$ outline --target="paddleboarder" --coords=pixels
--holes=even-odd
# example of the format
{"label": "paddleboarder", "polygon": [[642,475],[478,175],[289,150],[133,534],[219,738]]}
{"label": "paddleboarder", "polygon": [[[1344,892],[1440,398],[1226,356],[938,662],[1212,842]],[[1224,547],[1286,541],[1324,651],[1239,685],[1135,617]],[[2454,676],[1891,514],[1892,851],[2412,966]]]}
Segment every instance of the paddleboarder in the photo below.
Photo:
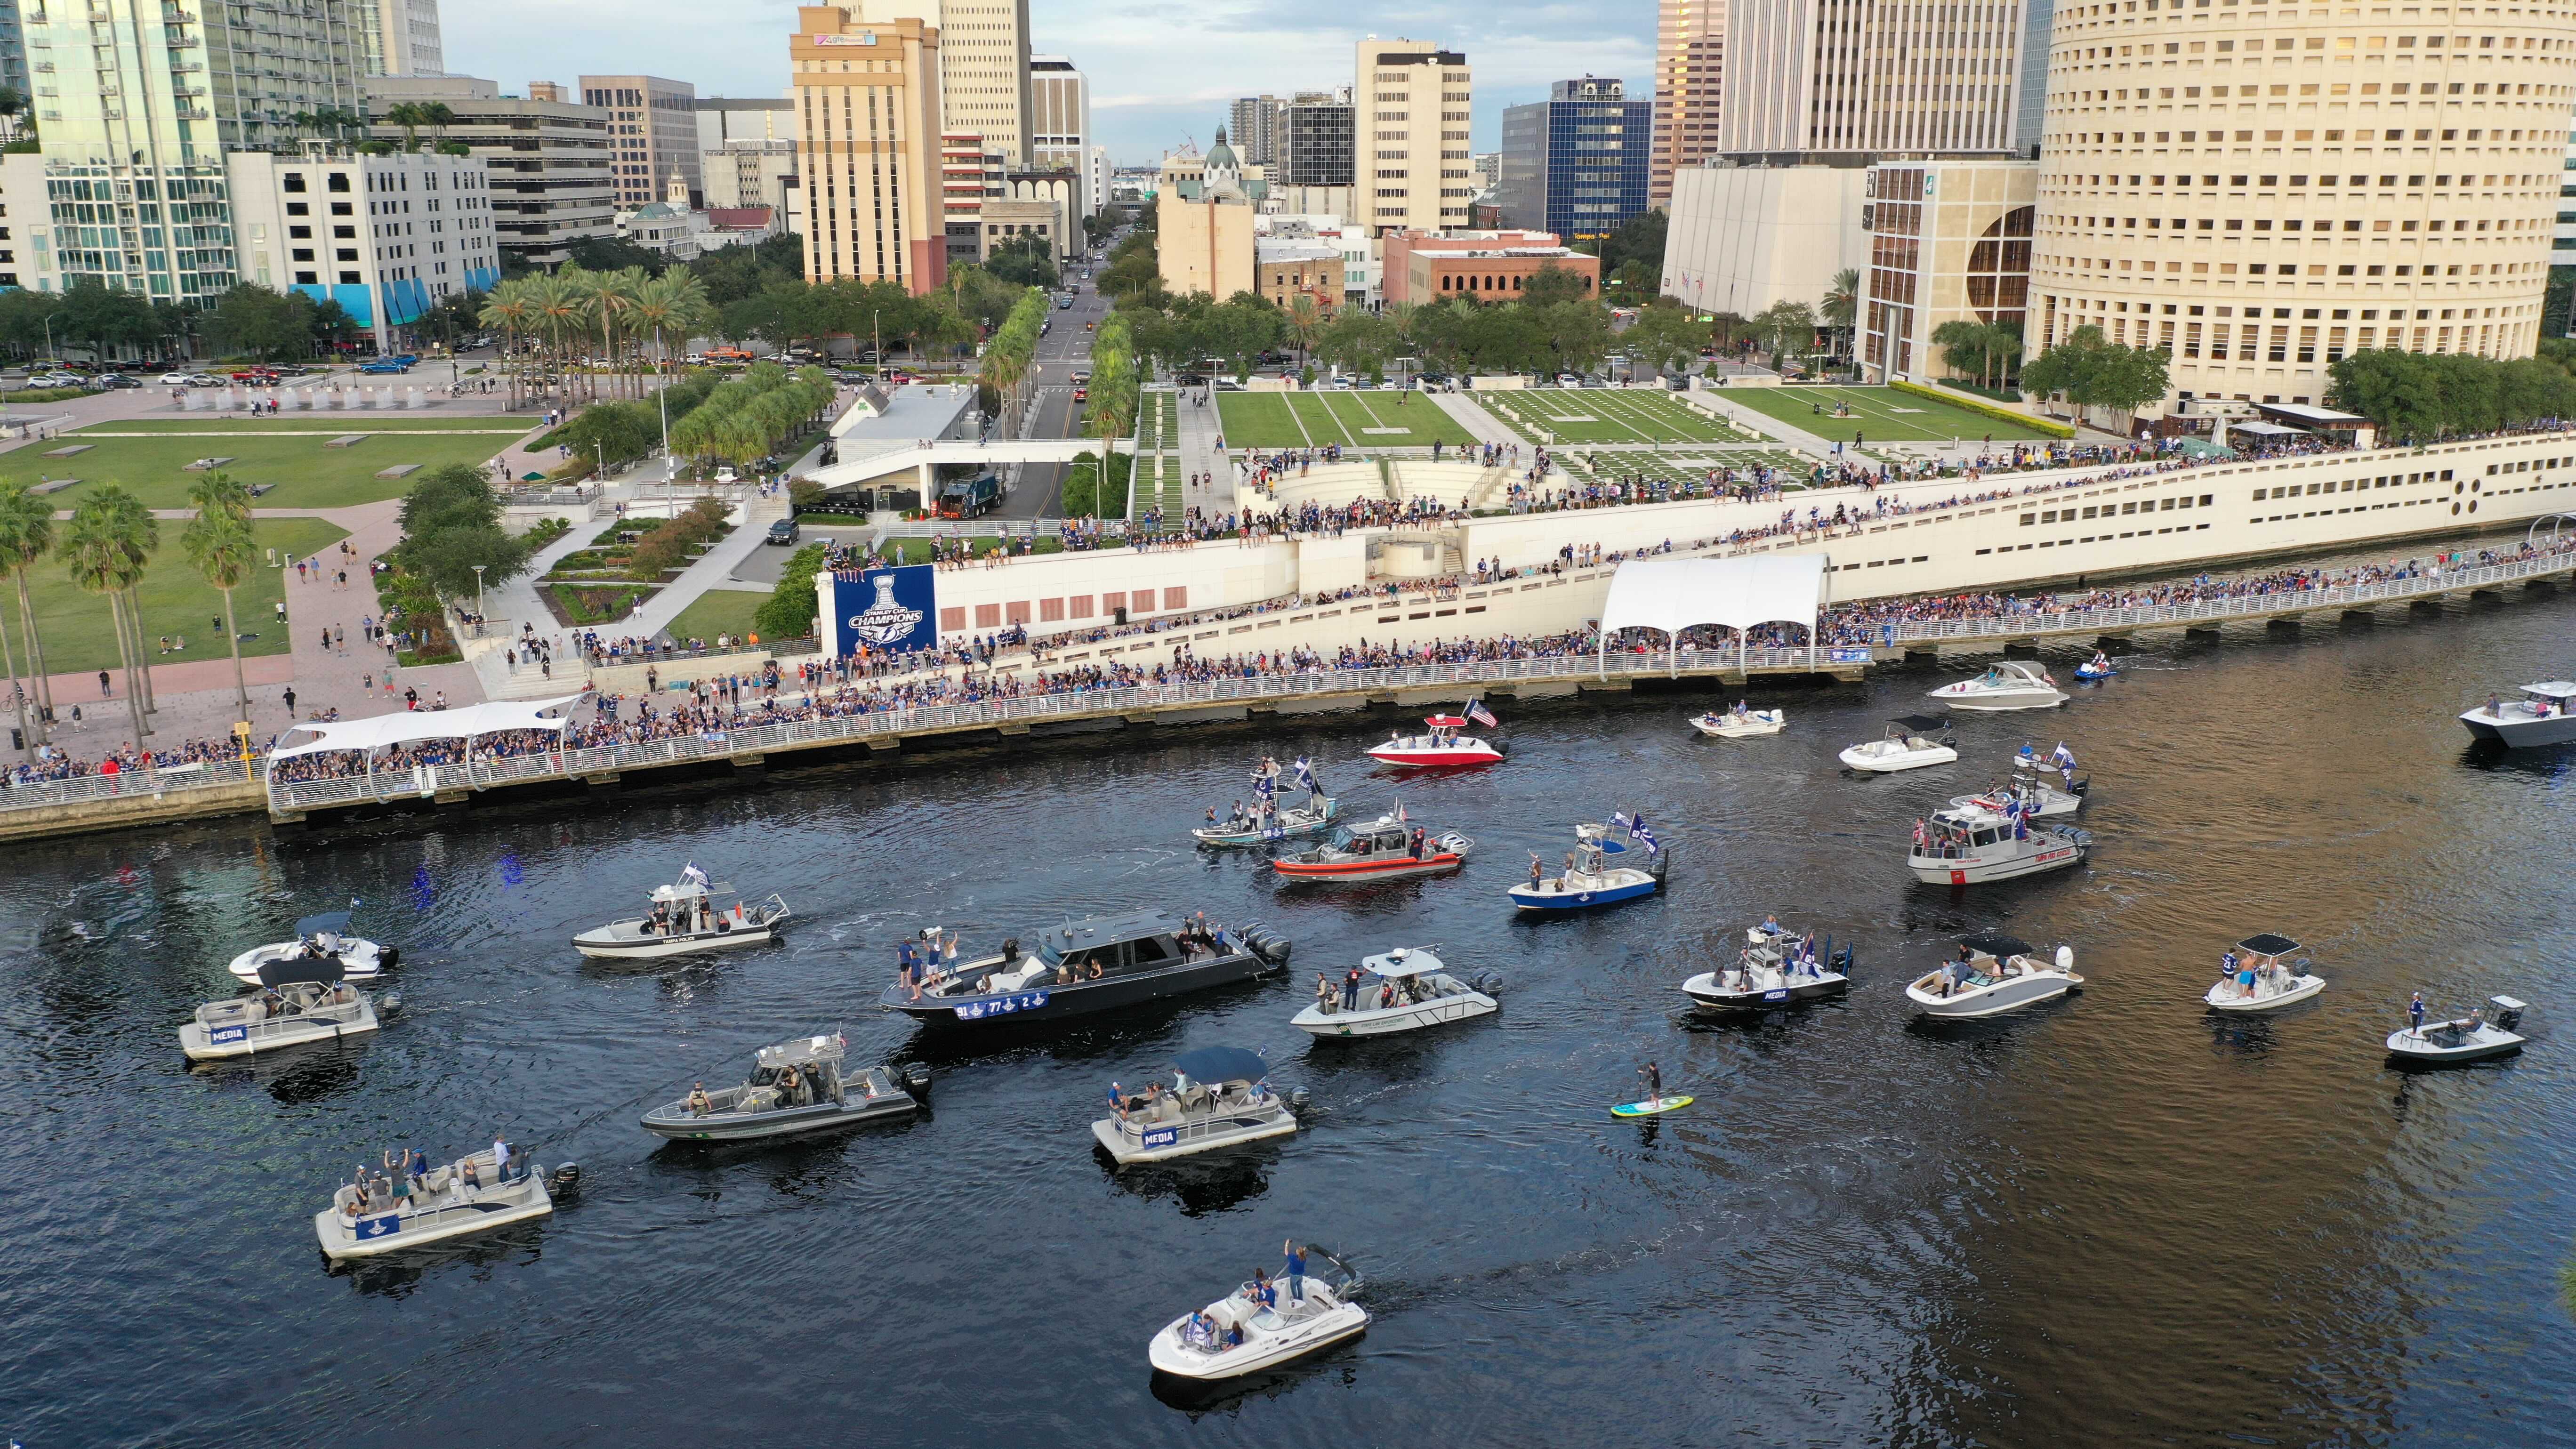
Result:
{"label": "paddleboarder", "polygon": [[1654,1061],[1650,1061],[1638,1072],[1646,1081],[1648,1089],[1645,1098],[1645,1103],[1649,1108],[1660,1107],[1663,1099],[1661,1088],[1659,1067]]}

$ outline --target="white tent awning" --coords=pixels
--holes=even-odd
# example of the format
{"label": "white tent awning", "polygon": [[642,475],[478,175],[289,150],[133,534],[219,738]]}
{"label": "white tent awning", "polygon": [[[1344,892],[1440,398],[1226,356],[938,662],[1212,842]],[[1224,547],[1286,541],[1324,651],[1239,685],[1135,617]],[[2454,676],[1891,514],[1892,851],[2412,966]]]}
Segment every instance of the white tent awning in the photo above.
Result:
{"label": "white tent awning", "polygon": [[1648,559],[1623,562],[1613,576],[1600,623],[1605,638],[1624,628],[1650,628],[1671,636],[1694,626],[1712,625],[1741,630],[1772,622],[1795,622],[1814,629],[1823,602],[1826,561],[1821,554],[1799,554],[1721,559]]}
{"label": "white tent awning", "polygon": [[512,730],[538,729],[560,731],[570,723],[569,717],[544,718],[541,712],[571,705],[588,696],[586,691],[551,700],[490,702],[457,709],[409,711],[337,722],[299,722],[289,731],[306,731],[318,737],[309,741],[280,747],[271,753],[272,760],[324,752],[367,752],[418,741],[469,738]]}

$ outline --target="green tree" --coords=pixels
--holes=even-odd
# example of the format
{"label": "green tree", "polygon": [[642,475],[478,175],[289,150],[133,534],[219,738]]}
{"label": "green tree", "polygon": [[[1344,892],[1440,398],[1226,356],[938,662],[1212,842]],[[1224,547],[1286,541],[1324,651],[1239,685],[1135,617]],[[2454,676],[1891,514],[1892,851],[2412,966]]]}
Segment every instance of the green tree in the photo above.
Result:
{"label": "green tree", "polygon": [[2100,328],[2089,325],[2077,328],[2062,342],[2047,349],[2023,365],[2020,385],[2025,393],[2040,396],[2062,396],[2079,407],[2098,407],[2125,414],[2164,396],[2168,389],[2168,357],[2160,350],[2108,344]]}
{"label": "green tree", "polygon": [[315,303],[301,292],[280,292],[253,282],[240,282],[222,295],[204,323],[210,340],[222,351],[246,354],[263,361],[307,357],[312,351]]}
{"label": "green tree", "polygon": [[148,299],[140,293],[108,288],[98,281],[85,279],[66,288],[62,294],[63,302],[54,324],[55,338],[87,343],[101,360],[107,359],[118,345],[140,345],[152,341],[159,329]]}
{"label": "green tree", "polygon": [[259,561],[259,550],[251,525],[251,496],[246,486],[221,471],[206,474],[188,490],[196,515],[181,532],[181,547],[203,578],[223,594],[226,637],[236,676],[237,720],[250,719],[234,604],[234,591],[249,578]]}
{"label": "green tree", "polygon": [[[25,481],[0,482],[0,567],[6,567],[15,580],[22,634],[27,645],[39,713],[30,740],[41,741],[50,736],[45,720],[52,711],[52,702],[42,643],[36,623],[28,577],[29,568],[43,559],[53,548],[55,529],[52,504],[32,494]],[[19,704],[22,729],[25,725],[23,697]]]}
{"label": "green tree", "polygon": [[984,266],[998,279],[1019,286],[1052,289],[1058,285],[1058,271],[1053,258],[1053,248],[1045,238],[1031,235],[1009,237],[988,252]]}
{"label": "green tree", "polygon": [[821,543],[802,546],[789,558],[771,596],[756,608],[751,627],[763,640],[786,640],[814,635],[819,611],[817,576],[825,570],[826,547]]}
{"label": "green tree", "polygon": [[1828,283],[1820,309],[1821,318],[1837,339],[1837,354],[1848,358],[1860,299],[1860,274],[1856,268],[1843,268],[1836,273]]}
{"label": "green tree", "polygon": [[532,550],[523,538],[513,538],[501,528],[501,506],[483,469],[462,463],[445,465],[421,476],[404,498],[400,511],[403,540],[396,550],[398,562],[446,598],[467,598],[477,587],[474,565],[484,565],[483,584],[498,583],[523,571]]}
{"label": "green tree", "polygon": [[85,495],[74,509],[60,540],[59,551],[77,588],[107,600],[124,676],[129,714],[137,743],[150,735],[144,719],[145,695],[135,662],[139,649],[139,623],[129,616],[133,590],[142,577],[158,541],[157,523],[139,501],[120,485],[109,483]]}
{"label": "green tree", "polygon": [[1628,220],[1599,242],[1598,252],[1605,275],[1615,273],[1633,264],[1639,269],[1636,274],[1653,279],[1644,284],[1650,288],[1659,286],[1669,221],[1666,211],[1650,209]]}
{"label": "green tree", "polygon": [[1515,298],[1524,305],[1543,306],[1578,300],[1595,300],[1589,277],[1551,261],[1544,263],[1524,281],[1522,290]]}
{"label": "green tree", "polygon": [[1697,321],[1697,314],[1681,306],[1663,303],[1642,308],[1637,318],[1618,338],[1633,360],[1661,374],[1685,371],[1710,339],[1708,325]]}
{"label": "green tree", "polygon": [[1750,319],[1750,325],[1760,345],[1771,354],[1775,369],[1781,366],[1792,349],[1803,351],[1812,345],[1817,324],[1814,309],[1803,301],[1783,299]]}

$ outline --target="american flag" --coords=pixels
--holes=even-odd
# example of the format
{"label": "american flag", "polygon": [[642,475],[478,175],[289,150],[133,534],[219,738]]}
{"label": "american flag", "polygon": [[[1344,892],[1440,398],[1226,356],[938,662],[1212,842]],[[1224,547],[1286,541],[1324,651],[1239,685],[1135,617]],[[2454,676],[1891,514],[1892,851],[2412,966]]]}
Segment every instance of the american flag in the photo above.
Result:
{"label": "american flag", "polygon": [[1467,702],[1464,711],[1465,717],[1471,721],[1492,728],[1499,728],[1499,721],[1483,707],[1480,700],[1472,699]]}

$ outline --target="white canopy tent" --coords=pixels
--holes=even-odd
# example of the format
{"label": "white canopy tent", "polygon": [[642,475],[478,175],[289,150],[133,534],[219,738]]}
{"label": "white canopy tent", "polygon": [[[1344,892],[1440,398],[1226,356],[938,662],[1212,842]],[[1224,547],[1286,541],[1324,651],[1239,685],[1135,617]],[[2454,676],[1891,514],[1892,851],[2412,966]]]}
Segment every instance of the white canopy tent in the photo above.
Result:
{"label": "white canopy tent", "polygon": [[559,733],[571,722],[568,715],[547,719],[542,712],[575,704],[589,695],[587,690],[552,700],[488,702],[457,709],[406,711],[354,720],[298,723],[290,730],[310,732],[317,738],[272,750],[272,761],[325,752],[360,752],[371,764],[375,751],[403,744],[440,739],[466,739],[515,730],[551,730]]}
{"label": "white canopy tent", "polygon": [[1827,556],[1817,553],[1721,559],[1646,559],[1623,562],[1612,578],[1601,621],[1600,656],[1605,673],[1608,639],[1624,628],[1649,628],[1665,633],[1677,669],[1678,634],[1694,626],[1718,626],[1738,631],[1740,660],[1744,658],[1746,632],[1759,624],[1796,621],[1808,629],[1810,665],[1815,661],[1819,618],[1826,600]]}

